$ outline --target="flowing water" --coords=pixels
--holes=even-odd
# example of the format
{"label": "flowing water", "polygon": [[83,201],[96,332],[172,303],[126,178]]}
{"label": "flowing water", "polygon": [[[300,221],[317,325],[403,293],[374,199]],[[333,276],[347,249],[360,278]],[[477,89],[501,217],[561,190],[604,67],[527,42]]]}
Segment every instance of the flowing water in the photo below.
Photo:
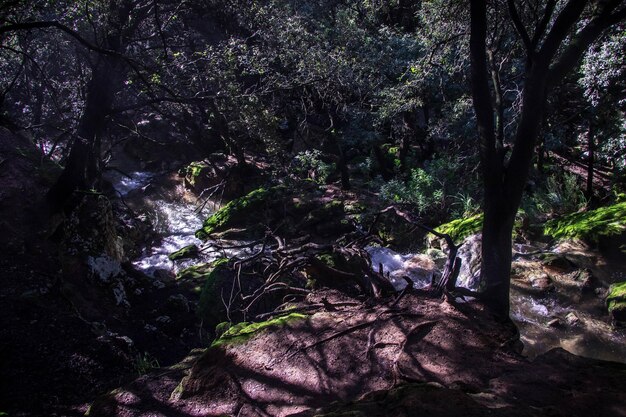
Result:
{"label": "flowing water", "polygon": [[[159,278],[163,275],[173,275],[190,266],[203,262],[210,262],[222,256],[232,256],[248,252],[244,250],[217,250],[214,241],[204,242],[194,236],[195,232],[202,227],[203,221],[212,213],[212,205],[206,205],[199,209],[198,203],[191,202],[182,198],[185,192],[182,184],[167,192],[144,194],[148,187],[159,187],[160,175],[154,173],[142,171],[133,171],[126,175],[116,172],[108,173],[107,178],[122,197],[139,205],[141,211],[147,213],[151,221],[152,226],[158,237],[155,241],[145,246],[140,257],[131,262],[138,270],[155,279],[155,285],[160,286]],[[171,261],[167,255],[189,245],[195,245],[201,248],[200,255],[194,259]]]}
{"label": "flowing water", "polygon": [[[566,293],[552,292],[541,294],[531,294],[523,288],[516,286],[514,281],[511,290],[511,317],[518,326],[525,348],[524,353],[532,358],[554,347],[561,347],[577,355],[626,363],[626,331],[611,328],[600,297],[589,296],[582,301]],[[177,191],[178,198],[147,198],[141,201],[145,210],[151,213],[152,222],[160,239],[144,248],[141,256],[132,263],[158,283],[159,272],[173,274],[193,264],[212,261],[219,257],[242,255],[243,250],[220,251],[215,248],[215,242],[202,242],[194,236],[195,231],[201,227],[204,220],[211,212],[209,208],[197,211],[197,205],[180,198],[183,189]],[[398,291],[407,285],[402,276],[408,276],[418,289],[427,286],[442,268],[444,260],[432,261],[427,256],[413,253],[401,254],[387,248],[377,247],[367,247],[373,265],[377,270],[380,264]],[[118,192],[124,197],[147,187],[155,180],[154,173],[136,171],[131,173],[129,177],[122,175],[111,175],[111,180]],[[168,259],[169,254],[192,243],[203,249],[199,259],[172,261]]]}
{"label": "flowing water", "polygon": [[[553,348],[560,347],[574,354],[592,358],[626,363],[626,330],[614,328],[610,325],[602,294],[588,293],[581,295],[580,289],[568,289],[567,285],[542,293],[529,291],[514,281],[511,288],[511,317],[520,330],[520,336],[524,346],[524,354],[532,359]],[[401,254],[387,248],[377,247],[368,247],[374,268],[381,264],[385,273],[389,272],[391,281],[398,290],[406,286],[401,276],[408,276],[415,284],[416,289],[428,286],[432,275],[426,270],[433,265],[424,264],[424,255],[410,253]],[[459,285],[475,289],[460,280]]]}

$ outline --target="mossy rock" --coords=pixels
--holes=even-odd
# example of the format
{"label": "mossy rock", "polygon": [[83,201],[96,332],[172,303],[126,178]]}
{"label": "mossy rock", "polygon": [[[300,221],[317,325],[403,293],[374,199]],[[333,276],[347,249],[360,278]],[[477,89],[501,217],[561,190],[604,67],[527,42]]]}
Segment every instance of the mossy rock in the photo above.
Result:
{"label": "mossy rock", "polygon": [[623,234],[626,230],[626,202],[616,204],[584,212],[574,213],[546,222],[544,228],[544,233],[556,239],[570,239],[575,238],[582,239],[594,242],[598,242],[601,237],[619,235]]}
{"label": "mossy rock", "polygon": [[200,177],[210,168],[206,162],[201,161],[199,162],[193,162],[188,165],[184,170],[185,174],[185,179],[186,183],[193,187],[198,183]]}
{"label": "mossy rock", "polygon": [[268,206],[280,199],[280,195],[283,187],[278,186],[270,188],[259,188],[242,197],[233,200],[205,220],[202,228],[195,233],[196,237],[202,240],[207,240],[211,234],[231,228],[254,223],[258,223],[259,218],[258,213],[264,206]]}
{"label": "mossy rock", "polygon": [[[438,232],[449,235],[455,243],[461,242],[466,238],[481,231],[484,217],[482,213],[467,218],[457,219],[439,226],[434,230]],[[430,234],[429,241],[431,242],[437,238]]]}
{"label": "mossy rock", "polygon": [[198,315],[209,328],[213,328],[217,324],[226,320],[226,309],[222,297],[222,291],[230,290],[230,286],[234,277],[234,271],[231,267],[229,260],[225,258],[221,258],[209,265],[205,265],[201,268],[189,273],[198,274],[204,271],[204,275],[200,277],[204,282],[200,295],[198,311]]}
{"label": "mossy rock", "polygon": [[177,280],[201,280],[205,279],[208,274],[213,270],[213,263],[202,263],[200,264],[194,265],[184,269],[177,274],[176,277]]}
{"label": "mossy rock", "polygon": [[291,313],[291,314],[271,319],[266,321],[254,323],[242,322],[231,326],[216,340],[212,343],[211,347],[217,347],[227,345],[240,344],[245,342],[260,332],[272,328],[281,327],[291,322],[305,319],[309,316],[299,313]]}
{"label": "mossy rock", "polygon": [[198,257],[199,252],[199,248],[194,244],[184,247],[170,254],[168,257],[171,261]]}
{"label": "mossy rock", "polygon": [[615,321],[620,322],[626,322],[626,281],[614,284],[610,286],[606,301],[609,313]]}

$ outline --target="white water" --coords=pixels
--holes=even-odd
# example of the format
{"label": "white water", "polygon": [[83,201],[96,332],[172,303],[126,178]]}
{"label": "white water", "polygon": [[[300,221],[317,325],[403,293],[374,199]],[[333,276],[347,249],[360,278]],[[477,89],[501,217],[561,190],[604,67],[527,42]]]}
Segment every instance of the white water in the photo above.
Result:
{"label": "white water", "polygon": [[392,284],[397,290],[401,290],[407,286],[407,282],[401,276],[408,276],[414,283],[415,288],[423,288],[430,284],[432,274],[423,268],[416,267],[414,260],[415,254],[407,254],[403,255],[393,251],[388,248],[371,246],[366,248],[371,258],[373,269],[378,270],[381,264],[385,273],[389,272],[389,278]]}
{"label": "white water", "polygon": [[[597,305],[593,308],[570,300],[562,293],[560,297],[555,293],[546,293],[542,295],[530,295],[512,286],[511,291],[511,317],[520,330],[521,339],[525,346],[524,353],[532,359],[552,348],[561,347],[577,355],[599,359],[626,362],[626,331],[611,328],[606,315]],[[413,260],[419,255],[410,253],[400,254],[387,248],[375,247],[368,247],[374,269],[378,270],[378,265],[382,264],[385,273],[389,272],[394,285],[398,290],[406,286],[404,280],[397,278],[405,275],[415,282],[417,288],[426,286],[430,281],[421,270],[415,271]],[[553,326],[549,324],[559,318],[559,323]],[[567,323],[568,314],[574,322]],[[423,260],[420,265],[424,266]]]}
{"label": "white water", "polygon": [[[186,268],[197,263],[213,261],[219,257],[225,256],[230,257],[249,253],[250,249],[217,250],[213,241],[204,242],[195,237],[195,232],[202,227],[203,222],[211,213],[207,204],[202,210],[198,210],[195,204],[184,201],[181,197],[175,200],[145,198],[142,202],[143,211],[147,211],[157,234],[160,238],[155,244],[144,248],[141,256],[132,262],[135,267],[149,276],[155,279],[155,286],[163,285],[158,278],[161,273],[173,275]],[[144,189],[150,185],[156,174],[150,172],[134,171],[127,176],[116,172],[108,173],[107,177],[122,196],[128,196],[132,191]],[[198,258],[172,261],[168,257],[171,253],[190,245],[195,245],[202,249]],[[240,242],[230,242],[236,244]]]}

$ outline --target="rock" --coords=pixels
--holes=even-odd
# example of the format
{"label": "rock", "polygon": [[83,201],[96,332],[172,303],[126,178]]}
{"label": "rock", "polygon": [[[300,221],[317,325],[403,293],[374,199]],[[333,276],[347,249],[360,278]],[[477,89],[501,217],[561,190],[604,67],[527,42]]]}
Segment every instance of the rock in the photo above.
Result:
{"label": "rock", "polygon": [[195,244],[191,244],[180,249],[168,255],[168,258],[173,261],[197,257],[199,253],[199,248]]}
{"label": "rock", "polygon": [[[163,288],[164,284],[164,282],[170,282],[175,280],[175,275],[172,271],[165,269],[156,269],[153,273],[153,275],[156,281],[153,282],[153,285],[158,288]],[[160,284],[156,284],[157,281],[160,281]]]}
{"label": "rock", "polygon": [[461,260],[461,266],[457,283],[460,286],[472,289],[477,289],[480,279],[482,255],[481,254],[481,250],[482,234],[474,234],[467,238],[459,250],[457,255]]}
{"label": "rock", "polygon": [[169,316],[165,315],[161,316],[160,316],[155,319],[156,322],[162,324],[167,324],[171,322],[172,322],[172,320]]}
{"label": "rock", "polygon": [[580,320],[578,316],[573,312],[569,312],[565,317],[565,319],[566,323],[570,326],[574,326],[580,323]]}
{"label": "rock", "polygon": [[171,311],[190,312],[190,304],[188,299],[182,294],[176,294],[170,296],[167,301],[167,306]]}
{"label": "rock", "polygon": [[540,256],[541,261],[543,266],[563,271],[571,270],[574,265],[567,259],[565,255],[556,253],[547,253]]}
{"label": "rock", "polygon": [[402,268],[395,271],[390,274],[391,277],[394,281],[403,282],[402,276],[407,276],[415,282],[427,284],[431,282],[434,275],[437,271],[436,265],[432,259],[426,255],[422,254],[418,254],[403,262]]}
{"label": "rock", "polygon": [[584,269],[576,272],[574,279],[576,283],[582,291],[592,291],[597,287],[599,283],[597,279],[593,276],[592,272],[588,269]]}
{"label": "rock", "polygon": [[616,283],[610,286],[606,300],[608,311],[611,317],[614,322],[626,322],[626,281],[618,283]]}
{"label": "rock", "polygon": [[425,254],[429,256],[435,263],[438,269],[442,270],[444,267],[447,260],[447,256],[442,250],[434,248],[430,248],[426,250]]}
{"label": "rock", "polygon": [[546,273],[541,272],[537,273],[531,273],[528,277],[529,282],[531,283],[532,287],[542,290],[547,291],[554,289],[554,286],[550,277]]}
{"label": "rock", "polygon": [[547,326],[549,327],[556,328],[561,326],[562,324],[559,318],[555,318],[547,322]]}

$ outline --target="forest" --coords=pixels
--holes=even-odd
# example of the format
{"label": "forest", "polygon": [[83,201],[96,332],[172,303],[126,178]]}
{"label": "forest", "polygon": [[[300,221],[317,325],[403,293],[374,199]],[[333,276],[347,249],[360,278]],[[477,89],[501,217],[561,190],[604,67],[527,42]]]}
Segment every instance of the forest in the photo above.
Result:
{"label": "forest", "polygon": [[0,0],[0,417],[383,416],[626,416],[626,0]]}

